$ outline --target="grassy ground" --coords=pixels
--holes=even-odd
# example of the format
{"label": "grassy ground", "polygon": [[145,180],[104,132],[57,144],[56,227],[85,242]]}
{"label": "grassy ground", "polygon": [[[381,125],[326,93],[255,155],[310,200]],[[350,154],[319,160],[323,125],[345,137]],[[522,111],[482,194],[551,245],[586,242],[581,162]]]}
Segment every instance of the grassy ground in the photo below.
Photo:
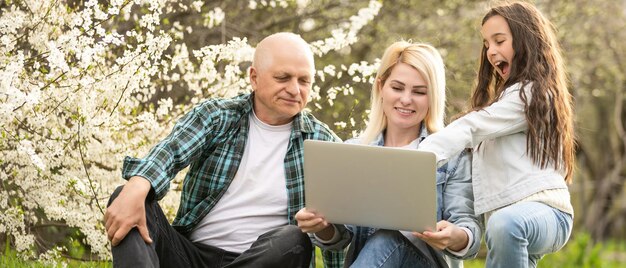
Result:
{"label": "grassy ground", "polygon": [[[30,260],[23,260],[22,258],[18,257],[15,251],[5,251],[0,257],[0,267],[15,268],[48,268],[52,267],[56,268],[65,267],[61,264],[56,265],[50,264],[46,264],[42,262]],[[109,262],[89,262],[70,260],[65,259],[61,261],[67,263],[67,267],[80,268],[111,268],[112,264]]]}
{"label": "grassy ground", "polygon": [[[626,241],[611,241],[600,244],[592,244],[588,235],[584,234],[578,234],[570,240],[565,248],[556,253],[547,255],[539,262],[539,267],[596,267],[611,268],[626,267]],[[37,261],[26,261],[17,256],[15,251],[7,249],[0,256],[0,267],[9,267],[13,268],[30,267],[38,268],[47,267],[56,267],[53,265],[47,265]],[[67,267],[76,267],[85,268],[89,267],[108,268],[112,266],[110,262],[85,262],[70,260],[61,260],[67,263]],[[476,268],[485,266],[484,258],[477,258],[477,259],[463,262],[466,268]],[[317,268],[321,268],[324,266],[318,251],[316,262]],[[484,249],[480,255],[484,257]],[[58,267],[64,267],[60,265]]]}

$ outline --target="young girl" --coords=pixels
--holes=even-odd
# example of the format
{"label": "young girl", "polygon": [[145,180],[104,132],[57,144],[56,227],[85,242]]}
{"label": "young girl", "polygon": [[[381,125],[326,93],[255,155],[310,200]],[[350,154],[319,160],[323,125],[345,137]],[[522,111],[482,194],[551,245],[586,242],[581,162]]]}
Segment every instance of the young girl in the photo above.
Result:
{"label": "young girl", "polygon": [[559,47],[552,26],[535,7],[528,3],[516,2],[492,8],[483,18],[481,31],[483,46],[477,85],[472,96],[473,111],[458,119],[442,130],[426,138],[420,145],[419,150],[435,152],[440,165],[465,148],[473,148],[473,187],[475,199],[475,211],[477,215],[484,214],[486,219],[487,267],[535,267],[539,259],[545,254],[557,251],[567,242],[572,228],[573,211],[566,182],[571,182],[574,165],[574,138],[572,108],[572,98],[566,87],[566,79]]}
{"label": "young girl", "polygon": [[[448,162],[437,169],[436,181],[437,193],[437,230],[415,233],[358,226],[353,226],[331,225],[313,211],[304,208],[297,213],[295,217],[302,231],[315,234],[315,244],[326,249],[340,249],[349,243],[350,247],[346,258],[346,266],[357,267],[462,267],[461,259],[475,257],[480,246],[481,228],[479,218],[474,214],[469,155],[464,151],[459,151]],[[404,42],[396,42],[387,48],[382,58],[372,90],[369,123],[362,136],[346,142],[378,146],[399,147],[416,149],[425,137],[443,128],[445,101],[445,71],[442,58],[436,49],[429,45]]]}

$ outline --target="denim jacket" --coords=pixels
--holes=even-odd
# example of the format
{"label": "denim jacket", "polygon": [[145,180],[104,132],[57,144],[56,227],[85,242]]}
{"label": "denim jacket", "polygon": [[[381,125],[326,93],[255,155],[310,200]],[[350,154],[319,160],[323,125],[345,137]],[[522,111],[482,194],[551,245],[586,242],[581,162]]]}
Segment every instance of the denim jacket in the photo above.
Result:
{"label": "denim jacket", "polygon": [[[446,220],[458,226],[467,228],[471,231],[473,240],[466,254],[460,258],[444,250],[446,257],[444,257],[441,251],[434,250],[440,259],[443,257],[450,267],[462,267],[462,263],[458,259],[466,259],[475,257],[479,250],[482,231],[482,223],[475,215],[473,207],[473,195],[471,185],[472,181],[470,165],[470,155],[464,151],[452,158],[445,164],[437,168],[436,180],[437,194],[437,221]],[[366,237],[374,233],[378,229],[366,227],[342,226],[336,225],[337,230],[340,232],[341,239],[332,245],[322,244],[318,241],[315,243],[322,248],[329,247],[333,248],[344,247],[352,240],[352,243],[364,243]],[[384,146],[384,138],[382,134],[369,145],[376,146]],[[426,128],[422,126],[418,141],[421,141],[429,135]],[[359,143],[359,139],[350,139],[345,142],[354,144]],[[346,260],[346,263],[351,263],[352,260]],[[364,245],[354,245],[361,248]],[[353,233],[349,236],[345,233]],[[354,235],[354,239],[350,238]]]}
{"label": "denim jacket", "polygon": [[[527,144],[526,133],[528,127],[525,115],[525,104],[520,95],[521,84],[517,83],[506,89],[499,100],[480,110],[469,113],[453,122],[443,129],[431,135],[420,144],[419,150],[434,152],[440,165],[448,161],[466,148],[474,148],[472,164],[473,190],[475,198],[474,207],[477,215],[511,204],[540,191],[551,189],[567,188],[564,179],[564,171],[550,166],[543,169],[534,163],[526,151]],[[531,98],[530,88],[532,84],[528,84],[523,88],[529,102]]]}

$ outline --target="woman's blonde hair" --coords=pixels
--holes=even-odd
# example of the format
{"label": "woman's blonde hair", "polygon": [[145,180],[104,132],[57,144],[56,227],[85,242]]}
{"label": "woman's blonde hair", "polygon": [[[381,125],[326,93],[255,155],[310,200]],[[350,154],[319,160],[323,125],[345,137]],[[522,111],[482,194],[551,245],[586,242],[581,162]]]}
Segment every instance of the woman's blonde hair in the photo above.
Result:
{"label": "woman's blonde hair", "polygon": [[422,76],[427,84],[427,93],[429,100],[429,108],[424,120],[426,127],[431,134],[444,127],[445,105],[445,70],[442,57],[436,49],[430,45],[421,43],[412,43],[405,41],[400,41],[394,43],[387,48],[381,60],[376,77],[376,81],[372,86],[369,122],[360,139],[362,144],[370,144],[387,126],[387,118],[383,111],[381,90],[384,84],[390,75],[394,67],[399,63],[407,64],[415,68]]}

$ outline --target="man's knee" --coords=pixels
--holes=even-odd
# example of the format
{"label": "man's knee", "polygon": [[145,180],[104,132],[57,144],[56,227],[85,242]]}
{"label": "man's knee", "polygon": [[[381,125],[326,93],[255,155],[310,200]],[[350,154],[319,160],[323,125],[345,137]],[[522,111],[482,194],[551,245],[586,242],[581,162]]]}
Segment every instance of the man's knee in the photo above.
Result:
{"label": "man's knee", "polygon": [[124,186],[122,185],[120,186],[118,186],[111,195],[107,204],[107,206],[108,208],[111,204],[117,197],[122,190]]}
{"label": "man's knee", "polygon": [[290,225],[279,227],[260,236],[248,251],[246,251],[233,262],[233,267],[308,267],[312,256],[312,244],[308,235],[304,233],[296,226]]}
{"label": "man's knee", "polygon": [[[277,228],[275,235],[277,238],[278,243],[282,244],[284,249],[285,248],[291,251],[296,251],[311,252],[312,248],[311,240],[307,234],[302,232],[297,226],[293,225],[287,225],[282,227]],[[295,253],[301,253],[299,252],[292,252]]]}
{"label": "man's knee", "polygon": [[113,267],[159,267],[159,259],[155,250],[155,244],[146,244],[136,228],[132,228],[125,237],[117,246],[113,246],[111,249],[113,260]]}

